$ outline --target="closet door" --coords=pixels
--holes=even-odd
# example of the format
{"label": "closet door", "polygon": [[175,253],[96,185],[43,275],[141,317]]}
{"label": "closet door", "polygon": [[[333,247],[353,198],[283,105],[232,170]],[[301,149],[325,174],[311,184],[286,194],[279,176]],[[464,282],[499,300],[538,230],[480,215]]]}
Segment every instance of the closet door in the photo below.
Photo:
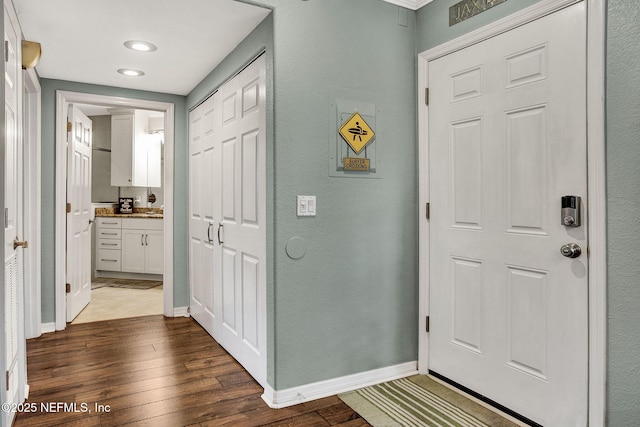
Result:
{"label": "closet door", "polygon": [[266,216],[265,59],[261,57],[224,85],[210,98],[191,112],[189,118],[190,170],[190,268],[191,314],[261,385],[266,385]]}
{"label": "closet door", "polygon": [[218,104],[221,112],[218,132],[216,125],[216,139],[220,141],[221,161],[221,190],[220,195],[221,215],[216,234],[216,244],[220,244],[221,269],[216,272],[215,283],[221,287],[220,333],[216,338],[223,347],[232,354],[259,383],[266,384],[266,207],[266,177],[265,60],[263,55],[222,87],[219,92]]}
{"label": "closet door", "polygon": [[[21,32],[11,2],[7,1],[4,5],[5,75],[4,89],[5,93],[5,138],[4,157],[5,179],[3,191],[4,203],[4,269],[5,273],[4,296],[4,339],[1,347],[5,357],[4,375],[6,383],[0,390],[0,399],[3,404],[16,405],[24,401],[26,382],[26,343],[24,329],[24,257],[23,250],[29,250],[27,242],[21,241],[23,237],[23,211],[22,207],[23,185],[22,139],[19,131],[22,126],[22,103],[21,96],[22,91],[20,37]],[[11,425],[15,416],[16,411],[4,410],[0,415],[0,425]]]}
{"label": "closet door", "polygon": [[189,118],[190,185],[190,219],[189,224],[190,246],[190,308],[191,316],[207,330],[215,338],[215,325],[216,317],[213,276],[220,257],[214,257],[214,245],[216,228],[218,224],[220,205],[216,203],[212,192],[219,187],[219,167],[214,166],[219,160],[219,150],[215,146],[214,130],[215,116],[217,112],[214,108],[217,96],[215,94],[190,113]]}

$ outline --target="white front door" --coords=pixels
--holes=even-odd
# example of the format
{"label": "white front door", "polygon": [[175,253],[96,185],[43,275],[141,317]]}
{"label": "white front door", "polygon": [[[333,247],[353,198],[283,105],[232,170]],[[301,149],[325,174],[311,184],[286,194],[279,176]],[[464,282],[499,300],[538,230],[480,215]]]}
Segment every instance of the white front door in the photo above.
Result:
{"label": "white front door", "polygon": [[[587,361],[588,305],[586,212],[579,227],[561,225],[561,197],[568,195],[581,196],[583,209],[587,204],[586,133],[585,5],[580,3],[495,37],[429,62],[429,117],[430,247],[429,308],[430,314],[429,369],[472,390],[544,426],[584,426],[587,422]],[[572,259],[562,255],[559,249],[569,242],[582,247],[582,256]]]}
{"label": "white front door", "polygon": [[66,251],[67,315],[66,321],[70,323],[91,300],[91,166],[92,144],[92,122],[75,105],[70,105],[68,115],[68,149],[67,172],[67,241]]}
{"label": "white front door", "polygon": [[[27,248],[27,242],[21,242],[23,234],[23,184],[22,139],[20,134],[21,120],[21,110],[20,37],[20,29],[16,27],[17,19],[12,11],[13,7],[10,2],[4,6],[5,74],[5,183],[4,189],[5,223],[4,253],[5,283],[4,289],[5,301],[4,313],[5,331],[5,340],[3,344],[6,360],[6,390],[1,391],[3,403],[16,404],[22,402],[24,398],[25,377],[26,369],[24,323],[24,295],[23,248]],[[2,411],[1,420],[4,425],[10,425],[16,411]]]}

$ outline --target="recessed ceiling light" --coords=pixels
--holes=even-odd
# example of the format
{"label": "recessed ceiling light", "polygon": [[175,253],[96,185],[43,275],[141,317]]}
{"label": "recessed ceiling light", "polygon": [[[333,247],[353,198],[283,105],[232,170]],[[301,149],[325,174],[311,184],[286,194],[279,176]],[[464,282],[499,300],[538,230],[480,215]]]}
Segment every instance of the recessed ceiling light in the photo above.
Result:
{"label": "recessed ceiling light", "polygon": [[126,76],[142,76],[146,74],[142,71],[133,69],[124,68],[122,68],[117,70],[117,72]]}
{"label": "recessed ceiling light", "polygon": [[152,52],[157,50],[157,47],[153,44],[149,42],[137,40],[130,40],[124,42],[124,46],[130,49],[141,52]]}

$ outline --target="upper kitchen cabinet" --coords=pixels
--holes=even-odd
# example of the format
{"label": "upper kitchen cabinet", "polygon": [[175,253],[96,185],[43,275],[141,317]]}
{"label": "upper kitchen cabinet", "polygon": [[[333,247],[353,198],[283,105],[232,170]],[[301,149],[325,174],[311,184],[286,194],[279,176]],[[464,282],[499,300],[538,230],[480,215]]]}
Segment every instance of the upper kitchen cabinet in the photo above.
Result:
{"label": "upper kitchen cabinet", "polygon": [[154,130],[150,128],[149,120],[152,112],[142,110],[120,109],[109,109],[112,115],[111,126],[111,185],[121,187],[161,187],[161,140],[152,134]]}

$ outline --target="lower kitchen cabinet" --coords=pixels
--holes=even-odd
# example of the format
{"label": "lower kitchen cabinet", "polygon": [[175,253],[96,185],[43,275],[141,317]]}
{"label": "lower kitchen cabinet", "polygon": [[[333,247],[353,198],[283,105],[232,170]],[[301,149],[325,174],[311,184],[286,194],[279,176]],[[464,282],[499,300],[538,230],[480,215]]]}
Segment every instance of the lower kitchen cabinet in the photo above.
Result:
{"label": "lower kitchen cabinet", "polygon": [[163,274],[164,266],[164,243],[162,225],[162,221],[152,219],[122,218],[122,272],[156,274]]}

